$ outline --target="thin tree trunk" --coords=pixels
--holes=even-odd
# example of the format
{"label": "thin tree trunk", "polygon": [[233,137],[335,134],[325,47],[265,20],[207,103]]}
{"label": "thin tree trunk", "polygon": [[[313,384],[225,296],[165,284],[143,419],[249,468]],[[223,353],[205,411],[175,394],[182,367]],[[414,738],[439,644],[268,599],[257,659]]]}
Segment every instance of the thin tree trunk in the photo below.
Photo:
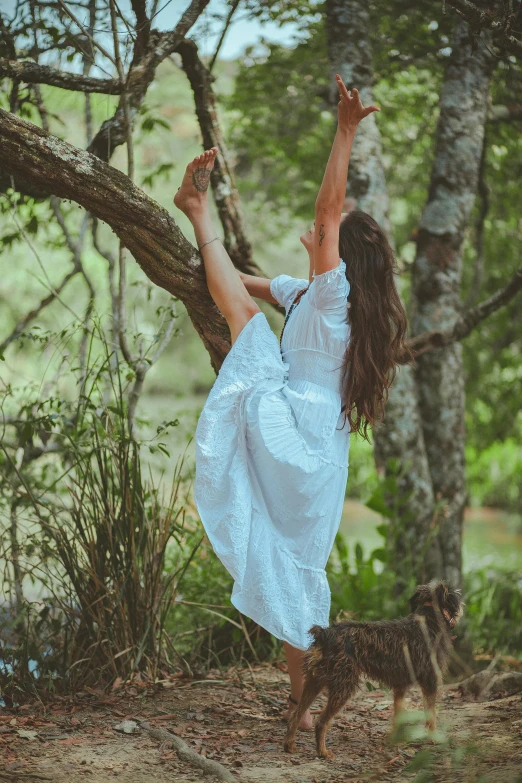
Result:
{"label": "thin tree trunk", "polygon": [[[332,90],[330,96],[333,106],[337,107],[338,95],[334,75],[338,72],[349,89],[356,87],[359,91],[364,105],[374,104],[373,87],[374,77],[372,53],[370,38],[369,4],[363,0],[326,0],[326,22],[328,55],[330,67]],[[356,208],[368,213],[389,233],[389,200],[382,158],[381,138],[375,114],[371,114],[359,127],[353,144],[350,162],[350,172],[347,185],[347,197],[354,200]]]}
{"label": "thin tree trunk", "polygon": [[[434,499],[418,406],[416,386],[412,368],[404,365],[400,370],[390,392],[385,421],[374,430],[374,451],[377,468],[389,478],[395,477],[397,481],[395,497],[388,493],[386,500],[394,510],[389,529],[388,549],[392,567],[406,578],[412,571],[418,579],[422,578],[424,569],[423,554],[417,543],[419,531],[428,528],[432,522]],[[365,105],[373,103],[373,67],[368,8],[366,0],[326,0],[328,54],[332,75],[340,73],[348,87],[358,87]],[[355,199],[356,207],[370,214],[385,230],[389,231],[388,209],[389,204],[378,125],[373,114],[359,126],[351,156],[347,195]],[[338,97],[336,91],[332,100],[336,107]],[[409,565],[405,569],[405,558]]]}
{"label": "thin tree trunk", "polygon": [[[462,249],[465,229],[468,224],[477,189],[487,110],[487,99],[493,59],[488,48],[487,34],[472,47],[467,22],[458,20],[452,42],[452,54],[449,60],[441,92],[439,120],[436,135],[436,147],[428,200],[420,222],[412,280],[412,323],[414,334],[453,327],[461,312]],[[429,548],[431,563],[442,563],[441,571],[430,576],[442,576],[455,585],[460,585],[462,576],[462,560],[461,549],[463,514],[467,495],[465,478],[464,374],[461,343],[420,355],[417,361],[417,383],[423,430],[435,498],[441,501],[443,508],[438,518],[438,535],[432,538]]]}

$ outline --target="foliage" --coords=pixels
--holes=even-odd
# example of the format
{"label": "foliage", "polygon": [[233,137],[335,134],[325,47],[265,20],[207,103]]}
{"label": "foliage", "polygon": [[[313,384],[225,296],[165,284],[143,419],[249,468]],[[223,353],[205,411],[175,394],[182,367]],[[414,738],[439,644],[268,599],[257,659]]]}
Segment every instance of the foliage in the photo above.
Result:
{"label": "foliage", "polygon": [[[237,156],[236,166],[242,195],[250,202],[260,190],[264,198],[256,203],[258,209],[289,207],[296,216],[310,218],[318,187],[319,173],[326,163],[327,147],[324,140],[333,137],[334,121],[326,102],[328,91],[328,66],[322,24],[315,24],[309,29],[307,39],[292,49],[273,44],[266,44],[261,53],[249,46],[240,62],[233,95],[223,99],[225,106],[234,112],[234,124],[231,130],[231,141]],[[265,94],[270,94],[271,101],[264,100]]]}
{"label": "foliage", "polygon": [[[0,465],[3,510],[10,525],[10,548],[4,552],[6,565],[4,581],[12,597],[12,613],[4,618],[5,634],[9,629],[11,639],[2,647],[0,659],[0,682],[5,698],[17,701],[28,687],[59,690],[74,689],[83,684],[106,683],[141,672],[154,679],[162,666],[173,666],[165,623],[183,573],[195,551],[184,542],[192,537],[191,519],[187,514],[187,481],[181,459],[176,465],[170,492],[166,500],[161,485],[142,476],[143,450],[161,448],[161,442],[140,443],[130,436],[124,392],[124,366],[115,366],[100,329],[93,329],[85,377],[74,367],[70,373],[77,378],[79,397],[71,401],[55,393],[46,399],[36,398],[24,405],[8,424],[18,433],[18,449],[14,452],[8,441],[3,441]],[[178,543],[177,558],[170,557],[171,571],[164,570],[167,549],[172,539]],[[175,422],[164,423],[157,431],[157,442]],[[40,447],[48,459],[32,459]],[[3,408],[9,406],[9,390]]]}
{"label": "foliage", "polygon": [[[480,449],[471,443],[466,446],[467,476],[470,493],[476,504],[516,511],[522,514],[522,491],[520,481],[522,474],[522,451],[520,447],[520,438],[507,437],[503,440],[494,442],[485,449]],[[481,407],[483,411],[488,410],[488,415],[492,415],[484,402],[477,401],[477,407]]]}
{"label": "foliage", "polygon": [[516,651],[519,655],[522,646],[522,571],[507,572],[491,569],[481,569],[467,574],[465,590],[466,602],[466,614],[475,648],[478,652],[511,654]]}

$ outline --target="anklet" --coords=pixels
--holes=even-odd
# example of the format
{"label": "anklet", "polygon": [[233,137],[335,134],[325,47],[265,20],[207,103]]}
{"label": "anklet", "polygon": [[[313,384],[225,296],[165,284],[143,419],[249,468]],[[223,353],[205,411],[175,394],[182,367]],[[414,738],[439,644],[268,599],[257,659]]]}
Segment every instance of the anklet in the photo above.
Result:
{"label": "anklet", "polygon": [[299,702],[296,700],[290,695],[289,694],[288,698],[293,704],[298,705]]}
{"label": "anklet", "polygon": [[200,250],[206,245],[216,240],[219,240],[220,238],[221,237],[217,236],[212,239],[205,242],[200,246],[198,247],[198,251],[202,251]]}

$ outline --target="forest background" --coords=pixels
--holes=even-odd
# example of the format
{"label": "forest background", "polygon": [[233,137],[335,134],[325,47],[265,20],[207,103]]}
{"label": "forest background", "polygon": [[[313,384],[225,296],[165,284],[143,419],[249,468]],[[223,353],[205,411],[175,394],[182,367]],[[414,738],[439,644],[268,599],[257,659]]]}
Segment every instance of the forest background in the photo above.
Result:
{"label": "forest background", "polygon": [[[310,222],[335,126],[332,70],[382,107],[354,150],[347,199],[376,216],[388,230],[397,255],[400,289],[409,311],[419,357],[416,368],[402,369],[388,408],[388,425],[369,443],[352,438],[345,515],[328,568],[332,592],[332,616],[388,617],[404,611],[408,588],[424,576],[445,576],[463,588],[467,606],[460,653],[467,656],[519,655],[522,632],[522,414],[522,312],[520,296],[522,121],[520,51],[511,4],[497,3],[493,17],[464,19],[458,3],[358,2],[232,2],[220,5],[192,2],[168,41],[153,32],[158,4],[29,2],[2,10],[1,48],[1,237],[4,274],[0,283],[2,424],[0,521],[3,531],[2,681],[8,700],[43,681],[52,689],[177,667],[185,669],[279,654],[278,644],[229,606],[230,579],[206,542],[191,495],[196,421],[227,349],[227,334],[204,290],[204,279],[188,222],[171,204],[187,160],[214,143],[221,149],[213,186],[225,242],[239,269],[271,277],[283,272],[304,277],[307,260],[297,237]],[[235,19],[290,28],[297,38],[284,44],[261,40],[230,61],[218,56],[223,35],[233,37]],[[49,144],[50,158],[35,152],[37,135],[27,121],[102,160],[93,167],[69,148]],[[163,216],[113,171],[119,169],[174,218],[157,237]],[[276,333],[282,326],[282,313],[262,305]],[[152,42],[164,50],[151,66]]]}

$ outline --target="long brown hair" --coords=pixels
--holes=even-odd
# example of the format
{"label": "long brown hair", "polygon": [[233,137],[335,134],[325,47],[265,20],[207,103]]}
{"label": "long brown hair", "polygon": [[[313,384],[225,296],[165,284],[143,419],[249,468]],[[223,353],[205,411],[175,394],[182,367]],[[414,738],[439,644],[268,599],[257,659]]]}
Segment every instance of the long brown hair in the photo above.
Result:
{"label": "long brown hair", "polygon": [[346,276],[351,286],[348,300],[350,304],[349,315],[351,334],[343,365],[343,403],[345,407],[345,418],[349,423],[351,432],[356,432],[368,441],[367,428],[383,418],[389,389],[394,379],[399,356],[413,356],[405,344],[407,328],[407,317],[395,284],[394,275],[398,272],[393,252],[384,232],[371,216],[359,210],[354,210],[340,223],[339,242],[339,254],[346,264]]}

